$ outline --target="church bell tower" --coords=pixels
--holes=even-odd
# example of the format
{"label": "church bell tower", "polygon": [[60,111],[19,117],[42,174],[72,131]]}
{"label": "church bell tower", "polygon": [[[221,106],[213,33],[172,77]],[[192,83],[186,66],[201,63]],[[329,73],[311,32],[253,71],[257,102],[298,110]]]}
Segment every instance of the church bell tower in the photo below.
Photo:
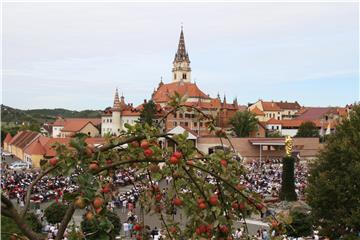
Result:
{"label": "church bell tower", "polygon": [[184,36],[183,32],[183,28],[181,27],[180,39],[179,40],[178,49],[173,62],[172,75],[173,73],[172,82],[180,82],[178,81],[190,82],[191,80],[191,73],[190,62],[188,54],[186,51],[185,44]]}

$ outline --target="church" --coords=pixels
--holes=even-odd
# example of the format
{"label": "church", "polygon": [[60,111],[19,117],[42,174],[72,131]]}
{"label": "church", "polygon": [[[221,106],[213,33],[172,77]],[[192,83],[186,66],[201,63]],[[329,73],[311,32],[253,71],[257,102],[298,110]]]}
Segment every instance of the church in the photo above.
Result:
{"label": "church", "polygon": [[[190,59],[185,46],[185,41],[183,29],[181,28],[180,36],[177,51],[173,60],[172,79],[170,83],[165,83],[161,80],[157,87],[152,94],[151,98],[155,103],[157,107],[157,115],[158,119],[166,113],[166,107],[171,97],[176,92],[186,97],[185,105],[196,107],[208,115],[214,118],[218,127],[229,128],[229,120],[240,108],[236,99],[231,103],[227,103],[225,95],[222,102],[219,95],[215,98],[210,97],[209,94],[205,94],[191,79],[191,74]],[[125,123],[134,124],[139,118],[143,104],[136,107],[131,104],[126,104],[123,95],[119,99],[118,90],[116,90],[114,100],[113,107],[106,108],[103,112],[101,122],[102,122],[101,131],[102,135],[108,134],[117,135],[124,129]],[[193,112],[190,108],[184,112],[179,112],[175,115],[170,114],[165,123],[164,127],[164,131],[168,132],[177,127],[180,126],[198,137],[205,136],[210,134],[205,125],[206,120],[202,120],[197,117],[194,111]]]}

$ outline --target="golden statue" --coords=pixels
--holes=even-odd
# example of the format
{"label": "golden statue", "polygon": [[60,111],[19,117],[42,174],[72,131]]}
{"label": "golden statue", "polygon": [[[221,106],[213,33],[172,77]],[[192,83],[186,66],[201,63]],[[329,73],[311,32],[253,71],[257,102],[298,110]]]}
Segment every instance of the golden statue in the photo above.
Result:
{"label": "golden statue", "polygon": [[293,145],[293,141],[291,137],[289,136],[288,135],[285,139],[285,148],[286,154],[287,156],[291,156],[292,154]]}

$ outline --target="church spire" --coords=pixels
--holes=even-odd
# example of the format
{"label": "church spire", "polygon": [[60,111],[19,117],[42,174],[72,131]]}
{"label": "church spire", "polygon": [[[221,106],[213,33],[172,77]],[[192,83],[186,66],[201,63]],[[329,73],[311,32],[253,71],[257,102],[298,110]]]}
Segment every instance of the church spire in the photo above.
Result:
{"label": "church spire", "polygon": [[186,50],[185,43],[184,35],[183,31],[183,27],[181,27],[180,37],[178,45],[178,47],[173,63],[173,70],[172,68],[173,76],[173,82],[180,82],[178,81],[190,82],[191,78],[190,77],[191,72],[189,56]]}
{"label": "church spire", "polygon": [[116,90],[114,100],[113,109],[118,109],[116,110],[120,109],[120,102],[119,97],[118,90],[116,87]]}
{"label": "church spire", "polygon": [[179,40],[178,47],[176,55],[175,53],[174,63],[176,62],[180,62],[187,61],[185,62],[190,63],[189,57],[187,52],[186,51],[184,35],[183,31],[183,27],[181,27],[180,39]]}

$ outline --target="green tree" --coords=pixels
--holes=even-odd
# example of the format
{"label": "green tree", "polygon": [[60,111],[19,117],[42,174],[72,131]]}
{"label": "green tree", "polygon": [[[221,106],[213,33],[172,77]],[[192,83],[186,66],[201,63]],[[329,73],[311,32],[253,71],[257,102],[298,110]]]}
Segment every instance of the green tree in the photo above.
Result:
{"label": "green tree", "polygon": [[237,136],[238,137],[248,137],[253,130],[254,132],[257,128],[258,121],[253,113],[248,111],[244,111],[240,112],[236,112],[236,114],[230,119],[230,123],[233,127],[233,130]]}
{"label": "green tree", "polygon": [[146,123],[152,126],[155,117],[156,111],[157,113],[156,104],[152,101],[154,100],[150,100],[146,103],[144,103],[143,108],[140,113],[139,122],[142,123]]}
{"label": "green tree", "polygon": [[102,224],[97,220],[99,219],[87,220],[84,214],[83,220],[81,223],[81,228],[83,232],[86,236],[86,239],[90,240],[94,240],[101,239],[102,236],[106,236],[110,238],[111,239],[115,239],[115,237],[119,235],[121,230],[121,223],[120,219],[118,215],[112,212],[107,211],[105,214],[109,221],[107,223],[108,225],[112,225],[111,227],[111,231],[107,232],[106,229],[106,225]]}
{"label": "green tree", "polygon": [[46,208],[44,214],[46,218],[49,223],[54,224],[61,222],[65,215],[66,211],[68,207],[66,205],[59,203],[54,202],[49,206]]}
{"label": "green tree", "polygon": [[290,212],[290,216],[292,220],[291,224],[285,228],[287,228],[287,235],[293,237],[304,237],[309,236],[312,234],[313,230],[312,223],[313,225],[312,219],[310,214],[298,210],[294,210]]}
{"label": "green tree", "polygon": [[283,158],[282,182],[279,196],[282,201],[296,201],[297,199],[297,195],[295,191],[295,187],[294,168],[294,158],[290,156],[287,156]]}
{"label": "green tree", "polygon": [[316,225],[321,226],[323,234],[332,238],[345,237],[351,235],[351,228],[356,232],[360,232],[360,134],[360,106],[356,105],[351,113],[349,119],[345,119],[338,125],[335,133],[330,135],[324,149],[320,153],[318,158],[310,168],[307,191],[307,199],[309,204],[312,208],[312,212]]}
{"label": "green tree", "polygon": [[308,121],[304,122],[303,122],[299,127],[298,131],[296,135],[296,137],[319,137],[319,131],[314,122]]}
{"label": "green tree", "polygon": [[[6,240],[10,239],[11,234],[15,233],[16,234],[20,234],[21,236],[21,231],[19,227],[16,224],[12,218],[6,217],[2,215],[1,218],[1,223],[2,233],[0,238]],[[28,213],[27,215],[26,213],[25,221],[32,230],[38,233],[41,233],[42,226],[41,223],[34,213]]]}

